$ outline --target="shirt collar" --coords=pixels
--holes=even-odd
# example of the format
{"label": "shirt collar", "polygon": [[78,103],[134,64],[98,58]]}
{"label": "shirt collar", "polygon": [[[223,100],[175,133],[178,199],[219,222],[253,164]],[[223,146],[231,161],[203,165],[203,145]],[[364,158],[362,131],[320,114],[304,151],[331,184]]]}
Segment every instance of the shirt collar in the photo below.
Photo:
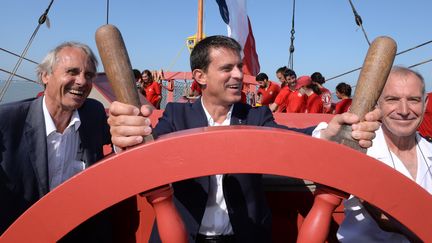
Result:
{"label": "shirt collar", "polygon": [[234,105],[231,105],[231,106],[227,114],[226,118],[223,122],[222,124],[219,124],[214,121],[210,114],[205,107],[203,103],[202,98],[200,101],[206,116],[209,127],[210,126],[230,125],[232,113]]}
{"label": "shirt collar", "polygon": [[[46,104],[45,97],[44,95],[42,104],[43,106],[43,113],[45,122],[46,132],[46,136],[50,135],[52,133],[57,131],[57,129],[51,116],[48,110]],[[81,123],[79,114],[77,110],[74,110],[71,117],[70,121],[66,129],[67,129],[72,126],[74,127],[74,131],[77,131]]]}
{"label": "shirt collar", "polygon": [[[379,160],[382,160],[391,159],[390,156],[386,141],[385,142],[384,134],[381,126],[376,132],[376,136],[373,140],[373,146],[368,149],[367,152],[368,155],[375,158]],[[432,151],[427,147],[430,146],[428,142],[424,139],[416,132],[416,138],[418,142],[418,146],[420,147],[423,152],[425,157],[432,161]]]}
{"label": "shirt collar", "polygon": [[390,156],[386,141],[385,140],[382,128],[381,126],[375,133],[376,137],[372,140],[373,146],[368,149],[367,151],[367,155],[379,160],[383,160],[390,159]]}
{"label": "shirt collar", "polygon": [[431,161],[432,161],[432,151],[430,142],[429,142],[425,139],[417,132],[416,133],[416,138],[418,142],[418,145],[422,152],[425,157]]}

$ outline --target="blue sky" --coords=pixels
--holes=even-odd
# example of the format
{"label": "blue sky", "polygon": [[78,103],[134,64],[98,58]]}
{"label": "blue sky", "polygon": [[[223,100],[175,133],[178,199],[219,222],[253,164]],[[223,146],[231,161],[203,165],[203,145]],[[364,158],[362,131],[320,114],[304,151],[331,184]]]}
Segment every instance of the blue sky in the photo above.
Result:
{"label": "blue sky", "polygon": [[[196,32],[196,22],[197,0],[158,0],[154,1],[134,0],[110,0],[110,23],[116,25],[122,33],[133,67],[140,69],[161,69],[176,71],[189,71],[188,52],[185,46],[185,39]],[[324,76],[329,78],[362,65],[368,46],[361,30],[356,24],[348,1],[324,1],[302,0],[296,2],[296,20],[294,68],[298,75],[308,75],[319,70]],[[398,51],[407,49],[432,39],[430,12],[432,8],[432,1],[428,0],[396,1],[386,0],[352,0],[363,20],[364,27],[370,39],[383,35],[387,35],[395,39],[398,44]],[[95,30],[106,22],[106,2],[102,0],[55,0],[49,15],[51,27],[42,26],[26,56],[39,62],[50,49],[64,41],[71,40],[83,42],[91,46],[97,52],[94,37]],[[271,79],[275,79],[275,69],[288,63],[292,8],[292,1],[282,0],[269,0],[265,1],[252,0],[248,2],[248,13],[252,24],[262,71],[267,73]],[[22,51],[36,26],[38,18],[49,4],[50,0],[2,0],[0,19],[0,47],[18,53]],[[204,26],[206,35],[226,34],[226,27],[220,16],[215,0],[205,0]],[[395,63],[407,66],[432,58],[432,44],[423,47],[397,57]],[[355,85],[359,72],[326,82],[326,86],[332,91],[340,81]],[[414,68],[425,76],[428,91],[432,91],[432,62]],[[0,68],[12,70],[17,58],[0,51]],[[24,63],[16,73],[35,79],[33,64]],[[8,75],[0,72],[0,80],[7,79]],[[104,70],[101,64],[99,70]]]}

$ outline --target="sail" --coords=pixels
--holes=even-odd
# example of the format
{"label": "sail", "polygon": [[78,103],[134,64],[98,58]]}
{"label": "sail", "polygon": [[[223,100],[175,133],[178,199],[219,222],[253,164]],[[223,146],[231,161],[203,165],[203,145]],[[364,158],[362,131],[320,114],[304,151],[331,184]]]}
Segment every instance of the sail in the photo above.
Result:
{"label": "sail", "polygon": [[243,50],[242,54],[243,64],[243,70],[245,74],[253,75],[254,76],[258,74],[260,70],[260,67],[258,57],[255,46],[255,40],[252,31],[251,25],[246,9],[246,0],[216,0],[217,4],[218,4],[220,13],[223,20],[227,25],[228,31],[228,36],[233,38],[237,40],[241,45]]}

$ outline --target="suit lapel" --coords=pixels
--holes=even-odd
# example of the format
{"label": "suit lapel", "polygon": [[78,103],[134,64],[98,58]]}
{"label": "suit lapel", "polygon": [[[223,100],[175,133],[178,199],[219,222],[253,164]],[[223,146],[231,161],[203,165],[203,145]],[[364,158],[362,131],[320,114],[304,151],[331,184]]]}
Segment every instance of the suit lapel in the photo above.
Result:
{"label": "suit lapel", "polygon": [[247,125],[247,121],[244,110],[243,108],[242,110],[239,103],[235,103],[233,109],[231,117],[231,120],[230,125]]}
{"label": "suit lapel", "polygon": [[201,98],[198,98],[191,106],[191,112],[190,114],[186,114],[186,119],[188,119],[189,128],[193,128],[206,127],[208,126],[208,121],[203,108]]}
{"label": "suit lapel", "polygon": [[[90,122],[86,122],[89,118],[90,114],[83,108],[85,104],[79,109],[78,110],[81,122],[80,126],[78,131],[80,139],[80,143],[78,148],[77,155],[76,159],[84,162],[86,167],[87,167],[93,164],[97,159],[98,158],[94,158],[91,147],[91,143],[92,139],[90,136],[96,134],[91,131],[91,129]],[[92,129],[96,129],[98,128],[94,128]]]}
{"label": "suit lapel", "polygon": [[43,113],[42,104],[43,99],[41,97],[32,102],[25,122],[24,131],[24,143],[26,143],[27,150],[29,154],[29,159],[33,167],[38,183],[39,196],[42,196],[49,192],[47,151],[46,132],[44,117]]}

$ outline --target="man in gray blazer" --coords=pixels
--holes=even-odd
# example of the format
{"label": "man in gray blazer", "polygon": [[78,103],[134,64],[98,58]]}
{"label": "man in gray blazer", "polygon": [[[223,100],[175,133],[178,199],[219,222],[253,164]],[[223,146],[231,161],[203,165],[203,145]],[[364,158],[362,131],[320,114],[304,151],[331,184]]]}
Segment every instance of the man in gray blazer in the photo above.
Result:
{"label": "man in gray blazer", "polygon": [[90,166],[103,157],[103,144],[110,144],[110,136],[104,108],[98,101],[87,98],[92,88],[92,81],[96,75],[97,61],[95,56],[88,46],[80,43],[67,42],[60,45],[50,52],[39,65],[37,69],[38,77],[45,87],[44,95],[35,99],[31,99],[0,105],[0,235],[4,232],[23,212],[43,196],[60,184],[77,173]]}

